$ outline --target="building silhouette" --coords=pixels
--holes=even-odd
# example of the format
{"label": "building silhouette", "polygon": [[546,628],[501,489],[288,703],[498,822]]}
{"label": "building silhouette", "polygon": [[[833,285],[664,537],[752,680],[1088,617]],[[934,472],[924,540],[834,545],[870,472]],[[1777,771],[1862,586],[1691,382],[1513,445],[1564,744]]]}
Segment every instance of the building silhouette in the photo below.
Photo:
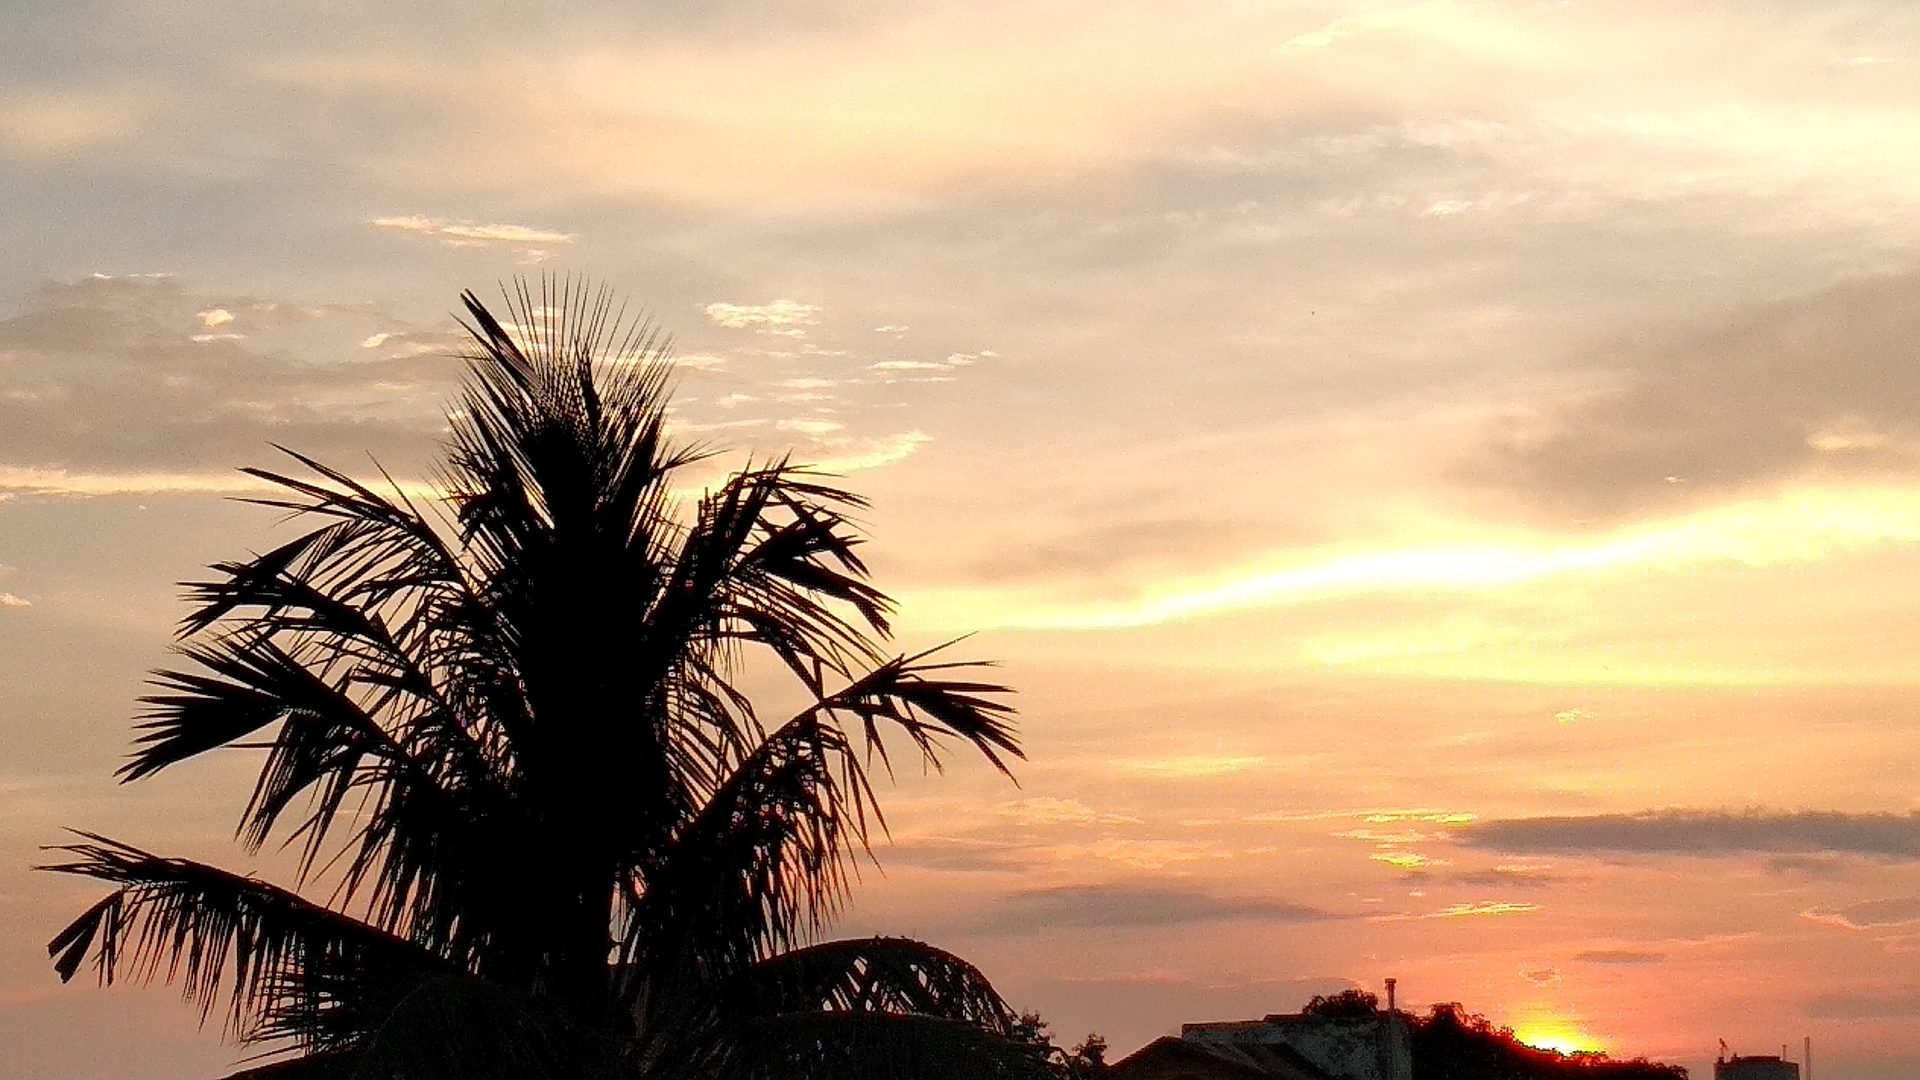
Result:
{"label": "building silhouette", "polygon": [[1714,1080],[1802,1080],[1800,1065],[1777,1055],[1757,1055],[1745,1056],[1736,1054],[1729,1057],[1724,1055],[1716,1060],[1714,1066]]}

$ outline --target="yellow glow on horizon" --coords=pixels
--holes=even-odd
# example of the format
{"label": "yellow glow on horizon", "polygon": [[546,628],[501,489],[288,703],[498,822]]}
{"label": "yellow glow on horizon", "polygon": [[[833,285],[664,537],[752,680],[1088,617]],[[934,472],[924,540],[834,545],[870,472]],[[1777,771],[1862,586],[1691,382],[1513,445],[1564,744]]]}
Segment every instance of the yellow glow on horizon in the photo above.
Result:
{"label": "yellow glow on horizon", "polygon": [[1523,1026],[1515,1031],[1515,1040],[1533,1048],[1567,1054],[1582,1052],[1601,1052],[1606,1049],[1604,1045],[1569,1021],[1543,1020]]}
{"label": "yellow glow on horizon", "polygon": [[[1162,582],[1131,602],[1103,605],[1061,603],[979,590],[919,596],[908,609],[969,625],[1041,630],[1128,630],[1182,622],[1241,611],[1355,595],[1406,592],[1474,592],[1500,590],[1556,578],[1624,570],[1671,572],[1717,563],[1756,567],[1809,563],[1888,546],[1920,543],[1920,487],[1805,488],[1591,536],[1515,532],[1489,533],[1444,546],[1412,546],[1370,550],[1333,546],[1283,556],[1280,565],[1245,565],[1202,577]],[[1450,522],[1410,525],[1408,535],[1448,531]]]}

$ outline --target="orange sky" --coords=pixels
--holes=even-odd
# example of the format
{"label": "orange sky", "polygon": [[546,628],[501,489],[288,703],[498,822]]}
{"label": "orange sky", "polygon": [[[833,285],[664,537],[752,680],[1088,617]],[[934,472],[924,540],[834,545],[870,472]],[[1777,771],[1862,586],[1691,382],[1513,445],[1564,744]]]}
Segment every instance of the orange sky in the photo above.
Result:
{"label": "orange sky", "polygon": [[1824,1075],[1876,1080],[1920,1067],[1920,633],[1920,9],[1900,2],[1421,2],[941,4],[585,3],[536,26],[508,5],[124,3],[0,13],[0,437],[0,1045],[23,1077],[176,1080],[215,1075],[237,1055],[162,993],[57,986],[41,945],[93,890],[24,871],[67,824],[225,861],[248,765],[236,757],[124,790],[111,784],[144,670],[161,662],[178,606],[170,582],[270,541],[273,519],[224,502],[277,440],[351,467],[370,453],[415,484],[439,434],[456,293],[526,272],[579,271],[613,283],[675,334],[685,364],[675,421],[683,436],[830,463],[874,500],[872,562],[913,648],[962,634],[1018,687],[1030,759],[1015,788],[975,767],[900,783],[883,845],[843,929],[919,934],[976,960],[1015,1003],[1128,1050],[1186,1021],[1254,1016],[1393,975],[1406,1002],[1458,1001],[1532,1037],[1705,1066],[1719,1038],[1748,1053],[1814,1039]]}

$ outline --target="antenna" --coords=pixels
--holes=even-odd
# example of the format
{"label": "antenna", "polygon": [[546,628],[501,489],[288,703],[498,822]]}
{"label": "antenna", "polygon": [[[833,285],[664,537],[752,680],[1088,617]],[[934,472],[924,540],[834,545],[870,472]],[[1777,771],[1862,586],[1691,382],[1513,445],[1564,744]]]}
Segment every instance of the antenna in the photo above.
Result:
{"label": "antenna", "polygon": [[1811,1038],[1809,1034],[1803,1038],[1803,1071],[1802,1080],[1812,1080]]}

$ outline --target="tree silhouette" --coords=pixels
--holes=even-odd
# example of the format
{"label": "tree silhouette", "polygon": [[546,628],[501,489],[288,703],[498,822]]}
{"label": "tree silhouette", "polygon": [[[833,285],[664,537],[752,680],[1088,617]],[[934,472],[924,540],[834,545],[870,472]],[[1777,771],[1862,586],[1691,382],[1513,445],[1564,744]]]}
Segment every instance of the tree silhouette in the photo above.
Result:
{"label": "tree silhouette", "polygon": [[1414,1019],[1412,1026],[1412,1065],[1414,1080],[1687,1080],[1686,1068],[1641,1059],[1619,1060],[1599,1052],[1562,1053],[1521,1044],[1510,1029],[1496,1026],[1484,1016],[1468,1012],[1458,1003],[1435,1003],[1426,1017]]}
{"label": "tree silhouette", "polygon": [[1349,1017],[1370,1018],[1376,1015],[1379,1009],[1379,998],[1371,992],[1355,988],[1348,988],[1330,996],[1314,995],[1302,1009],[1303,1014],[1331,1017]]}
{"label": "tree silhouette", "polygon": [[[123,779],[135,781],[222,746],[264,752],[239,833],[248,852],[280,839],[297,850],[300,881],[333,880],[332,901],[84,832],[49,869],[106,881],[116,888],[52,940],[49,951],[63,980],[91,961],[103,981],[165,978],[270,1061],[239,1076],[430,1078],[1027,1075],[1040,1066],[1013,1038],[1016,1019],[978,970],[940,949],[903,939],[818,942],[881,818],[873,784],[892,770],[890,735],[928,768],[959,741],[1002,771],[1019,752],[1002,688],[934,655],[883,652],[892,602],[869,582],[848,516],[864,502],[785,460],[746,464],[677,518],[674,480],[708,454],[667,437],[667,347],[646,324],[624,320],[607,295],[550,281],[510,292],[504,321],[463,293],[473,348],[441,481],[446,507],[382,493],[297,452],[305,477],[247,469],[285,494],[259,500],[314,524],[304,535],[189,586],[183,670],[160,672]],[[808,699],[798,712],[771,724],[740,689],[740,673],[755,655],[777,659]]]}

